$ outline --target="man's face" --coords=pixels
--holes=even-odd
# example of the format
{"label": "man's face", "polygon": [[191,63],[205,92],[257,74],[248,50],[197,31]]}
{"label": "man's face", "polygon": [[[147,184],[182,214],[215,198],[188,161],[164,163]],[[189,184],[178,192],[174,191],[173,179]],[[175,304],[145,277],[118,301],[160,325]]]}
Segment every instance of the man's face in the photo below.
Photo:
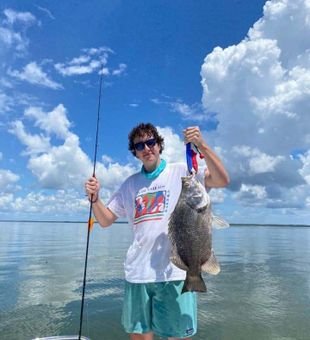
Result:
{"label": "man's face", "polygon": [[159,163],[160,155],[160,148],[153,136],[154,135],[150,135],[144,134],[146,135],[136,137],[134,138],[134,142],[136,154],[136,157],[141,160],[147,170],[155,166]]}

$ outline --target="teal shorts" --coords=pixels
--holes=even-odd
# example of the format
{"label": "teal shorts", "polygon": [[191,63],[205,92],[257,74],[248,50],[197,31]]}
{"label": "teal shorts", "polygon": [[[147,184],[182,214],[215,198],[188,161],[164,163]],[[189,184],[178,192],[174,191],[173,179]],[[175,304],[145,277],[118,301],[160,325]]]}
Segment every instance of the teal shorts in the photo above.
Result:
{"label": "teal shorts", "polygon": [[187,338],[193,336],[197,331],[197,310],[196,293],[191,292],[181,293],[183,287],[184,281],[177,281],[150,283],[130,283],[125,281],[125,292],[122,321],[124,328],[127,333],[144,333],[153,332],[160,336],[166,337]]}

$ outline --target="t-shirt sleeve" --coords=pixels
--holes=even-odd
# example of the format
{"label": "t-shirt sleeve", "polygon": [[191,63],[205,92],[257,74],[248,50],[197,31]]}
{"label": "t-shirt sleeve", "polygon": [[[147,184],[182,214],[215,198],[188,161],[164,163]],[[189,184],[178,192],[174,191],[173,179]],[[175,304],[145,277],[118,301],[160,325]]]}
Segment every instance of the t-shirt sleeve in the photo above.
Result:
{"label": "t-shirt sleeve", "polygon": [[117,217],[126,217],[126,213],[123,194],[122,186],[120,189],[113,194],[108,203],[107,206]]}

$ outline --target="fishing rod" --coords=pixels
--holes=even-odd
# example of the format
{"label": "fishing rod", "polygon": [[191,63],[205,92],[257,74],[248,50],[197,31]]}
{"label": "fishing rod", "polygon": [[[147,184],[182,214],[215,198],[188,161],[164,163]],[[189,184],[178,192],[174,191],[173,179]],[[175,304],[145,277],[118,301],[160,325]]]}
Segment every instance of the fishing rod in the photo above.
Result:
{"label": "fishing rod", "polygon": [[[93,202],[93,198],[94,194],[91,194],[89,212],[88,224],[87,237],[86,249],[84,269],[83,285],[82,294],[81,308],[80,313],[80,322],[78,340],[81,340],[82,327],[83,321],[84,299],[85,295],[86,280],[87,266],[88,258],[89,240],[91,228],[93,224],[92,214]],[[94,158],[93,173],[93,177],[95,177],[96,173],[97,152],[98,148],[99,125],[100,119],[100,110],[101,102],[102,86],[103,74],[101,71],[99,90],[98,107],[97,111],[96,134],[95,143]]]}

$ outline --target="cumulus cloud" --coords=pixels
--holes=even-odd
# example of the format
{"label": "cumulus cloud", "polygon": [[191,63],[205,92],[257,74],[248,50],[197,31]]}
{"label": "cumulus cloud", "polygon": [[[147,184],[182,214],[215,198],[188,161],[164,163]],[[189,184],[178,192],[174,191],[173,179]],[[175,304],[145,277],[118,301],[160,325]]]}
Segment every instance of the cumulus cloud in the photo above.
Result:
{"label": "cumulus cloud", "polygon": [[[230,173],[232,183],[230,188],[236,192],[235,198],[250,205],[256,200],[264,201],[268,207],[295,206],[304,207],[309,187],[305,184],[308,180],[308,154],[310,147],[310,138],[309,134],[310,118],[308,113],[310,108],[310,47],[308,39],[310,27],[309,23],[310,11],[309,1],[303,0],[289,1],[283,0],[266,1],[263,17],[249,30],[247,37],[238,44],[226,48],[216,47],[205,59],[201,69],[203,93],[202,102],[207,112],[215,112],[218,123],[216,130],[209,134],[209,138],[215,146],[221,147],[222,155]],[[298,149],[309,150],[299,159],[290,156]],[[302,203],[297,204],[296,192]]]}
{"label": "cumulus cloud", "polygon": [[273,157],[262,152],[256,148],[252,148],[248,146],[233,146],[232,151],[240,160],[243,158],[241,165],[243,168],[242,170],[247,172],[252,175],[263,173],[274,172],[276,166],[284,160],[284,156],[275,156]]}
{"label": "cumulus cloud", "polygon": [[303,177],[309,186],[310,184],[310,151],[309,151],[303,155],[300,156],[300,160],[302,161],[302,166],[299,170],[299,172]]}
{"label": "cumulus cloud", "polygon": [[40,24],[33,14],[29,12],[17,12],[11,9],[6,9],[3,11],[3,15],[0,19],[0,53],[6,50],[12,49],[19,54],[23,54],[26,52],[29,42],[29,41],[26,35],[26,32],[29,27],[36,24]]}
{"label": "cumulus cloud", "polygon": [[[25,110],[24,115],[24,119],[30,121],[27,129],[23,122],[19,120],[12,123],[10,132],[15,135],[26,148],[22,153],[29,158],[27,166],[31,173],[36,177],[41,188],[48,189],[71,189],[69,188],[81,189],[85,180],[91,175],[93,166],[87,154],[81,149],[80,144],[79,137],[70,131],[71,124],[67,116],[67,109],[61,104],[49,112],[45,112],[39,107],[30,107]],[[136,167],[130,164],[121,165],[107,156],[103,156],[104,163],[97,162],[98,177],[101,181],[105,189],[104,197],[109,197],[112,191],[116,190],[123,180],[135,171]],[[30,122],[34,127],[39,128],[40,132],[35,134],[26,131],[30,129]]]}
{"label": "cumulus cloud", "polygon": [[44,152],[50,149],[50,138],[41,134],[34,135],[27,132],[26,133],[25,127],[22,121],[15,121],[14,123],[13,121],[11,128],[9,132],[15,135],[21,142],[23,144],[27,147],[23,154],[28,155],[32,155]]}
{"label": "cumulus cloud", "polygon": [[[91,176],[93,169],[93,164],[85,152],[81,149],[78,136],[70,131],[70,123],[67,117],[67,111],[61,103],[50,112],[45,112],[40,108],[31,107],[25,110],[24,118],[30,120],[36,128],[39,128],[41,132],[36,134],[30,134],[21,121],[14,122],[12,132],[26,147],[24,154],[29,157],[27,166],[38,182],[41,191],[28,193],[25,197],[15,197],[11,195],[3,195],[0,205],[3,211],[13,210],[19,216],[26,214],[37,218],[41,215],[50,217],[65,216],[67,210],[69,216],[73,213],[79,214],[89,207],[89,202],[84,198],[83,187],[85,180]],[[106,202],[119,187],[125,178],[140,170],[141,164],[137,162],[135,158],[124,164],[115,161],[108,155],[103,155],[96,167],[96,175],[101,184],[101,198]],[[162,157],[169,162],[184,162],[184,144],[182,138],[170,127],[157,127],[160,134],[164,137],[166,145]],[[223,202],[226,194],[221,190],[211,192],[212,202],[217,203]],[[53,123],[53,114],[57,116],[54,119],[60,124],[60,118],[66,127],[63,131],[59,131]],[[52,145],[51,140],[57,136],[58,145]],[[55,190],[47,194],[44,189]]]}
{"label": "cumulus cloud", "polygon": [[78,191],[72,190],[58,190],[51,194],[47,194],[44,192],[30,192],[24,197],[14,197],[11,193],[0,198],[0,208],[4,211],[13,211],[15,216],[31,216],[34,218],[39,218],[43,215],[45,219],[63,218],[65,216],[72,216],[72,214],[80,214],[86,211],[89,206],[88,200],[84,197],[82,197]]}
{"label": "cumulus cloud", "polygon": [[50,135],[54,134],[60,138],[64,138],[69,135],[69,129],[71,125],[67,117],[67,111],[63,104],[59,104],[59,105],[49,112],[45,112],[40,109],[42,108],[36,107],[30,107],[25,110],[25,117],[32,118],[35,122],[35,126],[39,127]]}
{"label": "cumulus cloud", "polygon": [[261,201],[267,198],[267,195],[265,187],[257,185],[250,185],[242,184],[240,190],[235,196],[235,197],[240,199],[245,200],[252,204],[256,204]]}
{"label": "cumulus cloud", "polygon": [[10,191],[15,190],[15,183],[19,181],[20,177],[16,174],[9,170],[1,169],[0,170],[0,187],[1,197],[3,193],[12,192]]}
{"label": "cumulus cloud", "polygon": [[209,193],[211,200],[212,204],[219,204],[224,202],[226,195],[223,189],[218,189],[216,190],[211,190]]}
{"label": "cumulus cloud", "polygon": [[31,62],[24,67],[22,71],[12,70],[8,70],[8,74],[12,77],[16,78],[23,81],[29,82],[30,84],[39,85],[45,87],[47,87],[53,89],[62,89],[63,87],[62,85],[56,82],[49,78],[49,77],[36,62]]}
{"label": "cumulus cloud", "polygon": [[36,22],[36,18],[29,12],[17,12],[11,9],[6,9],[4,10],[4,14],[6,17],[5,22],[6,22],[12,25],[17,22],[19,22],[27,25],[31,25]]}
{"label": "cumulus cloud", "polygon": [[66,138],[63,144],[59,146],[52,146],[48,151],[38,155],[33,155],[28,162],[28,167],[37,178],[40,184],[43,188],[56,189],[60,189],[64,188],[66,189],[74,187],[74,188],[81,187],[86,178],[88,178],[91,171],[91,162],[85,153],[80,149],[79,138],[73,134],[69,134]]}
{"label": "cumulus cloud", "polygon": [[171,127],[157,127],[159,134],[163,136],[165,141],[164,150],[162,154],[162,157],[169,162],[183,162],[184,160],[185,150],[183,141],[180,138],[173,130]]}
{"label": "cumulus cloud", "polygon": [[11,206],[12,208],[11,202],[12,204],[13,200],[14,197],[12,193],[2,193],[1,191],[0,202],[0,208],[3,210],[10,210]]}

